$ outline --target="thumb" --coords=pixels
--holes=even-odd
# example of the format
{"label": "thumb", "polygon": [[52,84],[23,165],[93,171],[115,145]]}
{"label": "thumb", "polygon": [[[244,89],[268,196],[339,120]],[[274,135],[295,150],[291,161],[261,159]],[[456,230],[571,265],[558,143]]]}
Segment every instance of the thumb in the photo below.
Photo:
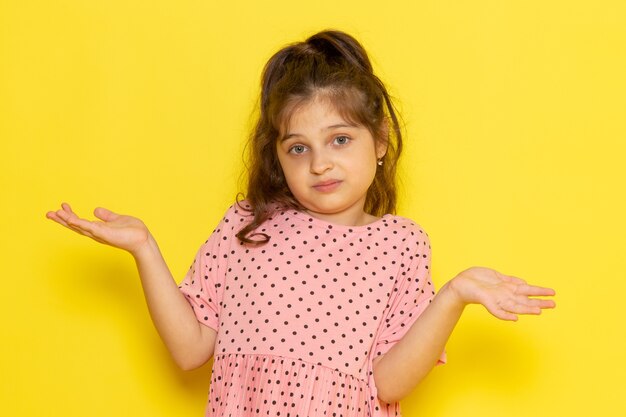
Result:
{"label": "thumb", "polygon": [[101,207],[97,207],[94,211],[94,215],[98,218],[106,222],[112,221],[116,219],[119,215],[105,208]]}

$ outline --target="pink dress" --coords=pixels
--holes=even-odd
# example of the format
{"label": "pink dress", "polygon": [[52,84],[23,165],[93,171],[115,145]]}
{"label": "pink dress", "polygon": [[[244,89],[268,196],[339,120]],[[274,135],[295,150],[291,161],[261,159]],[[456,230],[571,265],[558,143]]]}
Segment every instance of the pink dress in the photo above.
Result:
{"label": "pink dress", "polygon": [[356,227],[331,224],[295,210],[278,211],[256,231],[271,235],[270,242],[260,246],[244,245],[234,236],[250,218],[249,213],[234,205],[228,211],[206,243],[202,246],[180,288],[190,302],[199,321],[217,331],[214,359],[206,416],[358,417],[363,416],[401,416],[399,403],[388,404],[378,400],[371,362],[376,356],[386,353],[406,332],[435,295],[429,272],[430,248],[427,234],[417,225],[402,217],[387,214],[372,224]]}

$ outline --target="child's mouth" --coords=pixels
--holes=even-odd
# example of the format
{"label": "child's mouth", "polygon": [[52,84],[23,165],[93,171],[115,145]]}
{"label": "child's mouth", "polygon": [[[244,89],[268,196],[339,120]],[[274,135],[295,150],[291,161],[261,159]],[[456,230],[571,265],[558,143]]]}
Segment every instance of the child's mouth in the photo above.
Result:
{"label": "child's mouth", "polygon": [[326,180],[328,181],[323,181],[318,183],[313,186],[314,189],[321,192],[330,192],[335,190],[340,185],[342,181],[338,180]]}

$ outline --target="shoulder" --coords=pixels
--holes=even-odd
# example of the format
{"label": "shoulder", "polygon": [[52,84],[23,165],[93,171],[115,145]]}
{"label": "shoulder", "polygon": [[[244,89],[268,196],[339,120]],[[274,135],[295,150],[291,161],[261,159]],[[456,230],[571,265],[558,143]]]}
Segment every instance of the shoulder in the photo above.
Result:
{"label": "shoulder", "polygon": [[383,217],[386,225],[390,232],[396,234],[401,234],[405,235],[407,234],[418,237],[422,237],[428,240],[428,235],[424,228],[419,224],[411,219],[401,216],[388,214]]}
{"label": "shoulder", "polygon": [[250,210],[250,205],[245,201],[241,201],[235,202],[228,207],[219,222],[214,227],[208,239],[204,242],[203,246],[211,246],[215,241],[220,240],[224,241],[229,240],[238,233],[241,228],[244,227],[245,223],[251,219],[252,213]]}
{"label": "shoulder", "polygon": [[402,255],[407,255],[410,257],[417,253],[429,256],[431,249],[429,236],[423,227],[418,223],[411,219],[402,216],[394,215],[387,215],[383,217],[385,221],[384,239],[387,244],[391,244],[393,249],[399,250]]}
{"label": "shoulder", "polygon": [[226,211],[223,217],[218,226],[218,228],[223,225],[229,224],[234,227],[239,225],[243,226],[242,222],[243,223],[250,220],[253,216],[252,206],[245,200],[234,202]]}

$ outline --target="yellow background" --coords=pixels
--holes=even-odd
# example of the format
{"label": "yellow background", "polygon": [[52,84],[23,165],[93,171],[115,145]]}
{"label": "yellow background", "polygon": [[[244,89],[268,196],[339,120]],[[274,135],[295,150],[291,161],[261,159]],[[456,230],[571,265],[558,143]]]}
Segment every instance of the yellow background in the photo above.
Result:
{"label": "yellow background", "polygon": [[0,216],[3,283],[0,298],[2,334],[0,414],[8,416],[202,416],[207,396],[210,366],[187,373],[175,369],[150,322],[131,256],[73,234],[44,218],[45,212],[68,200],[85,217],[98,205],[143,218],[157,239],[174,275],[181,280],[196,252],[239,190],[243,144],[249,130],[262,65],[277,48],[325,28],[339,28],[356,36],[367,48],[380,75],[396,97],[406,123],[407,145],[402,167],[401,214],[415,219],[430,235],[433,248],[433,278],[438,287],[464,268],[481,264],[557,289],[558,309],[514,323],[499,322],[478,306],[469,307],[448,344],[449,364],[438,368],[403,402],[404,416],[626,416],[626,335],[624,321],[626,210],[624,187],[626,176],[626,3],[620,0],[498,1],[272,1],[268,2],[158,1],[1,0],[0,5]]}

